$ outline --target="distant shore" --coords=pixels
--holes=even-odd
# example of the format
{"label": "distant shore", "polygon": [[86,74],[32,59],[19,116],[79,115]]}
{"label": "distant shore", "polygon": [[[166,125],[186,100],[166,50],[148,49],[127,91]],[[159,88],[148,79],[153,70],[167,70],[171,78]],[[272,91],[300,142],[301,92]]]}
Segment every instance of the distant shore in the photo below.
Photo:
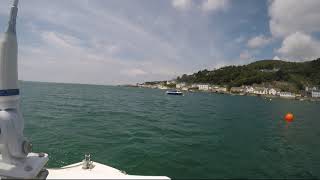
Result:
{"label": "distant shore", "polygon": [[263,98],[268,99],[283,99],[292,100],[303,101],[320,102],[320,98],[306,97],[299,96],[291,97],[283,97],[275,95],[265,94],[244,93],[233,93],[230,91],[209,91],[200,90],[196,89],[184,90],[177,88],[171,88],[167,87],[167,88],[152,86],[147,86],[129,85],[123,85],[123,87],[143,88],[150,89],[158,89],[162,90],[173,89],[178,89],[182,91],[182,92],[199,93],[207,93],[218,94],[222,94],[236,96],[254,96]]}

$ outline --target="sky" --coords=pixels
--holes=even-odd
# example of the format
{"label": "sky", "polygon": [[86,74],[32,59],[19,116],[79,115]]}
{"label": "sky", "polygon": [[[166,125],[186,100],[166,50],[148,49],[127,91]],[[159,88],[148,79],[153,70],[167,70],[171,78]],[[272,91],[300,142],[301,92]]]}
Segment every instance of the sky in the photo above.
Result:
{"label": "sky", "polygon": [[[20,0],[17,24],[19,47],[19,79],[29,81],[116,85],[121,84],[131,84],[157,80],[169,80],[183,74],[189,74],[204,69],[213,69],[228,65],[240,65],[263,59],[270,59],[294,61],[304,61],[320,58],[320,0],[314,0],[160,0],[33,0]],[[6,30],[9,12],[12,4],[12,0],[0,0],[0,29],[2,33]]]}

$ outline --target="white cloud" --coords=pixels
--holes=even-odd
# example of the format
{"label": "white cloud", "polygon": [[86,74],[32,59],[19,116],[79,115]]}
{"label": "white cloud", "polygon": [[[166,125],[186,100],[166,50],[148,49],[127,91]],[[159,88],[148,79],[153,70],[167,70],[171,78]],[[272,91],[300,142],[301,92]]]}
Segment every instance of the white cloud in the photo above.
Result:
{"label": "white cloud", "polygon": [[[173,0],[165,3],[161,1],[151,2],[147,1],[138,4],[130,1],[68,0],[70,1],[30,0],[20,2],[18,29],[19,48],[20,78],[26,80],[65,82],[73,82],[105,84],[110,84],[154,80],[169,79],[186,72],[193,72],[214,64],[222,63],[231,64],[225,59],[220,47],[216,46],[220,29],[216,31],[210,26],[211,18],[208,14],[202,13],[203,4],[207,2],[207,10],[211,11],[225,9],[226,5],[215,5],[208,1],[202,0],[197,1],[187,0]],[[7,19],[10,8],[10,0],[1,0],[0,5],[0,19]],[[178,8],[191,10],[181,16],[171,6]],[[138,75],[129,77],[125,73]],[[6,26],[6,22],[0,24]],[[143,75],[144,72],[149,74]],[[154,22],[162,22],[157,24]]]}
{"label": "white cloud", "polygon": [[302,2],[299,0],[269,0],[269,10],[270,20],[269,24],[271,33],[273,37],[279,38],[283,41],[281,46],[276,52],[286,59],[291,60],[298,61],[309,60],[320,57],[320,43],[312,34],[320,31],[320,13],[319,9],[320,5],[320,0],[307,0]]}
{"label": "white cloud", "polygon": [[111,54],[115,54],[119,52],[120,52],[120,47],[116,45],[111,45],[106,48],[110,55]]}
{"label": "white cloud", "polygon": [[272,59],[275,60],[282,60],[277,56],[276,56]]}
{"label": "white cloud", "polygon": [[230,5],[230,0],[203,0],[197,1],[202,3],[198,7],[196,1],[188,0],[172,0],[172,6],[177,9],[182,10],[189,10],[193,8],[201,8],[199,9],[205,12],[208,12],[224,10],[228,9]]}
{"label": "white cloud", "polygon": [[9,6],[1,5],[0,8],[0,15],[3,15],[8,16],[9,12],[10,12],[10,6],[8,5]]}
{"label": "white cloud", "polygon": [[229,6],[230,4],[229,0],[205,0],[202,5],[202,9],[205,11],[211,11],[226,10]]}
{"label": "white cloud", "polygon": [[121,52],[121,46],[116,43],[110,43],[106,42],[103,40],[104,41],[100,41],[98,40],[94,39],[89,43],[91,44],[93,48],[99,49],[103,49],[107,51],[106,52],[111,55],[115,55]]}
{"label": "white cloud", "polygon": [[72,36],[64,34],[53,32],[43,32],[41,35],[42,39],[49,45],[51,45],[55,46],[59,48],[70,48],[76,46],[80,44],[80,40]]}
{"label": "white cloud", "polygon": [[[148,30],[146,26],[151,25],[146,23],[138,24],[132,19],[123,14],[108,10],[101,5],[105,1],[85,1],[71,0],[63,3],[49,0],[43,1],[36,1],[30,0],[30,3],[21,1],[21,7],[19,11],[19,22],[18,26],[19,36],[19,65],[21,66],[19,74],[19,78],[23,80],[28,80],[58,82],[88,83],[93,84],[109,84],[130,83],[173,78],[182,72],[184,67],[177,63],[180,57],[180,53],[176,48],[176,44],[163,38],[157,34]],[[151,64],[143,64],[148,61]],[[101,78],[101,75],[108,78]],[[107,3],[114,3],[119,1],[110,2]],[[37,8],[33,8],[36,4]],[[167,67],[169,63],[171,67]],[[151,12],[144,12],[148,14]]]}
{"label": "white cloud", "polygon": [[271,19],[269,23],[271,32],[273,36],[278,37],[284,37],[293,33],[298,32],[310,33],[315,32],[320,32],[320,9],[319,11],[320,4],[320,0],[307,0],[303,1],[299,0],[271,0],[269,6],[269,14]]}
{"label": "white cloud", "polygon": [[247,46],[250,48],[257,48],[265,46],[271,42],[271,39],[262,35],[261,35],[254,37],[248,40]]}
{"label": "white cloud", "polygon": [[312,38],[311,36],[304,33],[298,32],[296,32],[286,37],[282,43],[282,44],[281,48],[277,50],[277,52],[287,59],[297,61],[310,60],[315,59],[320,57],[320,42],[316,39]]}
{"label": "white cloud", "polygon": [[173,0],[172,3],[173,7],[174,7],[180,10],[188,10],[191,6],[192,1],[190,0]]}
{"label": "white cloud", "polygon": [[136,68],[132,68],[134,69],[126,69],[119,72],[122,74],[128,76],[140,76],[145,75],[148,73],[144,71],[144,70]]}

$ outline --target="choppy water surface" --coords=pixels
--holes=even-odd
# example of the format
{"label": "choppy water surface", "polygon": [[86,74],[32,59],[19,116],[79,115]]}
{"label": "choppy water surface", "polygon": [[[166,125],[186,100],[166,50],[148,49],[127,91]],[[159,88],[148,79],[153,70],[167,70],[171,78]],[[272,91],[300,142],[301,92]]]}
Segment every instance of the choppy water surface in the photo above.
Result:
{"label": "choppy water surface", "polygon": [[[49,167],[59,167],[82,160],[84,153],[90,152],[94,160],[123,170],[130,174],[153,175],[164,175],[174,178],[320,178],[320,103],[283,100],[268,101],[261,98],[210,94],[204,93],[189,93],[182,97],[178,96],[168,96],[161,90],[104,86],[58,84],[23,82],[21,86],[22,90],[22,107],[25,119],[25,134],[33,141],[34,151],[48,153],[50,157]],[[282,119],[286,112],[293,112],[296,117],[295,121],[287,125]]]}

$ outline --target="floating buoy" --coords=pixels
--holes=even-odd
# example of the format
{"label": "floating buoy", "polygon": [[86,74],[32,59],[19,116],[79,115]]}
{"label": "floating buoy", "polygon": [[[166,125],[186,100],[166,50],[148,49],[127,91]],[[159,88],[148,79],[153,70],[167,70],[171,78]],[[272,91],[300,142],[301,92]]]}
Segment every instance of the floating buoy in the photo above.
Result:
{"label": "floating buoy", "polygon": [[284,121],[291,122],[294,120],[294,115],[292,113],[288,113],[286,114],[284,119],[286,120]]}

